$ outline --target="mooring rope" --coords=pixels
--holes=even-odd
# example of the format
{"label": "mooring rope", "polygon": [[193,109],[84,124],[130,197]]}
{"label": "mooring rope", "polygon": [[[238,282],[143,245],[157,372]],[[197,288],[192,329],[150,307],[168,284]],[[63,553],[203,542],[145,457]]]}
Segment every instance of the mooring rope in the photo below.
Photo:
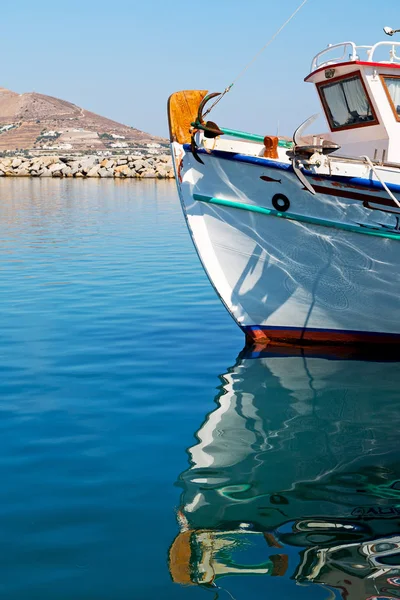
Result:
{"label": "mooring rope", "polygon": [[394,195],[390,190],[387,185],[384,181],[380,176],[371,160],[368,156],[364,155],[365,156],[361,156],[361,157],[366,163],[370,168],[387,193],[394,203],[394,204],[400,208],[400,203]]}
{"label": "mooring rope", "polygon": [[268,41],[254,56],[247,64],[239,73],[230,85],[226,87],[224,91],[221,94],[204,114],[204,117],[211,112],[211,111],[222,99],[231,89],[234,85],[245,73],[250,67],[258,58],[265,50],[276,38],[297,14],[306,3],[309,0],[303,0],[301,3],[286,21],[280,27]]}

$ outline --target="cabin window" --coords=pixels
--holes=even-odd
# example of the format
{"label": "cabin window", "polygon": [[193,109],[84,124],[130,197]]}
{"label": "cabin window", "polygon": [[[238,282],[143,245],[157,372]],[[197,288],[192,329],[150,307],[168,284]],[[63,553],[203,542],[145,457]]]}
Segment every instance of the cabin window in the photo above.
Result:
{"label": "cabin window", "polygon": [[366,90],[359,74],[347,76],[328,83],[324,83],[318,87],[325,110],[332,130],[345,129],[357,126],[376,124],[377,120],[370,101],[367,95]]}
{"label": "cabin window", "polygon": [[396,118],[400,121],[400,77],[383,76],[382,78],[384,82],[387,94]]}

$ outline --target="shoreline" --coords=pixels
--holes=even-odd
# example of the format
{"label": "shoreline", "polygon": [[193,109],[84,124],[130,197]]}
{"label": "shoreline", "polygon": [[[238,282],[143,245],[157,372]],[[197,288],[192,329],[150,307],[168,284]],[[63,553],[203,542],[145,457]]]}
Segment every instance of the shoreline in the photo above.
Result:
{"label": "shoreline", "polygon": [[90,156],[75,157],[55,156],[45,156],[30,158],[21,157],[9,158],[0,158],[0,177],[47,177],[62,178],[67,177],[72,178],[132,178],[143,179],[147,178],[164,179],[173,179],[174,175],[171,155],[167,154],[156,155],[150,154],[141,156],[133,155],[122,155],[106,157]]}

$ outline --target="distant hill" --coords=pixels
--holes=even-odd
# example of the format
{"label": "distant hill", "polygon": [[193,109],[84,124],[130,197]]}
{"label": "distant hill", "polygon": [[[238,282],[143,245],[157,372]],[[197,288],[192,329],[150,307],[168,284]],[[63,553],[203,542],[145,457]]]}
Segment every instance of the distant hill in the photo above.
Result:
{"label": "distant hill", "polygon": [[86,110],[64,100],[34,92],[19,94],[0,87],[0,153],[9,150],[28,150],[38,154],[64,151],[70,153],[78,152],[91,153],[108,150],[114,153],[129,148],[134,149],[147,146],[147,144],[168,144],[166,139],[153,136],[137,129],[124,125]]}

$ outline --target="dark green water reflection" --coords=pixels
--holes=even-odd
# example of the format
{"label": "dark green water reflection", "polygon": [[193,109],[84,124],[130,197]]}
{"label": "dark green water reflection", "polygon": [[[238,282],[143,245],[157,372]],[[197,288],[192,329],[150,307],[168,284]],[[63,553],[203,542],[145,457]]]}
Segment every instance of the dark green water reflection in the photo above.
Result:
{"label": "dark green water reflection", "polygon": [[301,355],[292,357],[266,353],[258,356],[241,355],[234,366],[223,375],[214,406],[196,432],[196,442],[189,450],[190,467],[178,478],[182,491],[178,517],[180,531],[168,552],[172,578],[177,582],[213,588],[222,598],[225,590],[237,598],[274,596],[282,598],[313,597],[324,598],[333,597],[351,600],[400,597],[400,476],[398,432],[400,363],[330,359]]}

